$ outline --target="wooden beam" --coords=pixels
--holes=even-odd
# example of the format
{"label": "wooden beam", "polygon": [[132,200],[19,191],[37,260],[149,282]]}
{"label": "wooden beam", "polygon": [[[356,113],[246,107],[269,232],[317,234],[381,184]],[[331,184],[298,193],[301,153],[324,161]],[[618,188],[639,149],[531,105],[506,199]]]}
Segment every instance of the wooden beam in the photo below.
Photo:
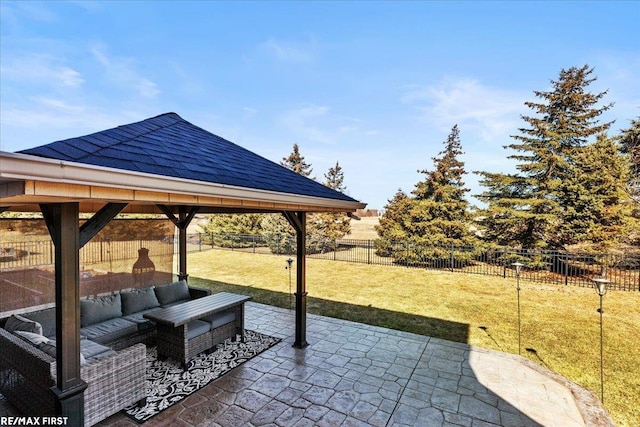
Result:
{"label": "wooden beam", "polygon": [[116,216],[128,205],[125,203],[108,203],[96,213],[80,227],[80,247],[82,248],[87,243],[111,221]]}
{"label": "wooden beam", "polygon": [[295,308],[295,340],[293,346],[297,348],[303,348],[307,346],[306,335],[306,307],[307,303],[306,280],[306,211],[300,211],[296,212],[288,211],[284,211],[283,214],[296,231],[297,253],[296,276],[296,288],[295,297],[296,301]]}
{"label": "wooden beam", "polygon": [[56,414],[68,417],[69,425],[76,425],[80,426],[84,424],[84,391],[88,386],[80,377],[80,304],[79,267],[79,208],[78,203],[60,203],[46,206],[42,213],[47,217],[55,248],[56,345],[56,385],[51,389],[55,397]]}
{"label": "wooden beam", "polygon": [[179,221],[178,219],[173,213],[168,206],[160,204],[156,205],[160,211],[164,213],[168,218],[168,219],[172,221],[176,227],[179,227]]}
{"label": "wooden beam", "polygon": [[178,206],[178,217],[176,217],[168,206],[164,205],[157,205],[160,210],[171,220],[178,229],[179,235],[179,265],[178,280],[188,280],[187,265],[187,238],[186,231],[189,225],[199,210],[199,207],[191,207],[188,211],[186,206]]}
{"label": "wooden beam", "polygon": [[55,222],[54,217],[54,213],[51,207],[53,205],[45,204],[40,204],[39,206],[41,211],[50,236],[55,246],[56,242],[54,236],[55,227],[54,222]]}
{"label": "wooden beam", "polygon": [[302,224],[301,222],[294,212],[290,211],[283,211],[282,213],[285,217],[287,220],[296,231],[297,232],[302,229]]}

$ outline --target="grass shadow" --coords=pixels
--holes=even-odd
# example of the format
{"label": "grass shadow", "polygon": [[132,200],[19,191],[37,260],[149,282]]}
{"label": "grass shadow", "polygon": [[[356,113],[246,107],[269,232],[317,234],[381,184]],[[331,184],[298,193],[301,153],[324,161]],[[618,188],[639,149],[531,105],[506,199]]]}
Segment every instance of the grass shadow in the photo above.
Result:
{"label": "grass shadow", "polygon": [[[451,341],[468,344],[469,336],[469,325],[452,321],[411,314],[374,307],[370,305],[366,306],[351,304],[319,298],[307,297],[307,312],[313,314],[399,330]],[[295,297],[289,293],[273,291],[250,286],[227,283],[213,280],[190,276],[189,285],[209,289],[213,292],[227,292],[238,293],[252,296],[254,302],[289,309],[294,309]]]}

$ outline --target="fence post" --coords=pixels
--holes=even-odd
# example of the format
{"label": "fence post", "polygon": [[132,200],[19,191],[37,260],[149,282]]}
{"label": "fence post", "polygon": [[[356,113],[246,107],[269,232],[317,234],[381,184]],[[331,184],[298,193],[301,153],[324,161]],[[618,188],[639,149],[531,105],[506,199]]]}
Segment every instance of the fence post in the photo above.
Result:
{"label": "fence post", "polygon": [[367,241],[367,264],[371,264],[371,241],[369,238]]}
{"label": "fence post", "polygon": [[569,256],[568,252],[565,252],[565,266],[564,270],[565,270],[564,274],[565,280],[565,286],[568,286],[568,267]]}
{"label": "fence post", "polygon": [[454,247],[453,243],[451,243],[450,248],[450,271],[453,272],[454,270]]}
{"label": "fence post", "polygon": [[[506,257],[503,257],[503,278],[506,278],[506,272],[507,266],[506,268],[507,262],[507,261]],[[504,254],[506,255],[507,251],[505,250]]]}
{"label": "fence post", "polygon": [[405,263],[407,268],[409,268],[409,242],[406,242],[405,245]]}

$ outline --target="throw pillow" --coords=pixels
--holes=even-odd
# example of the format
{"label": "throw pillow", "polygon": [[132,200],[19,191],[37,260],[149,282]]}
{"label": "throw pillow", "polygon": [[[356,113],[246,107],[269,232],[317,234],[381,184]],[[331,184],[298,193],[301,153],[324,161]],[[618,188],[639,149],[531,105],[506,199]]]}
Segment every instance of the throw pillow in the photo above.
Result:
{"label": "throw pillow", "polygon": [[137,289],[125,292],[121,292],[122,306],[122,312],[124,316],[152,308],[161,306],[152,287],[149,288],[141,289]]}
{"label": "throw pillow", "polygon": [[10,332],[21,331],[29,332],[37,334],[42,335],[43,330],[41,324],[32,320],[31,320],[19,315],[13,315],[8,318],[5,324],[5,330]]}
{"label": "throw pillow", "polygon": [[190,299],[190,296],[188,286],[185,280],[180,281],[171,283],[171,284],[160,286],[155,287],[155,291],[157,298],[161,305],[165,305],[177,301],[186,300]]}
{"label": "throw pillow", "polygon": [[42,335],[30,332],[20,331],[15,331],[14,334],[37,347],[41,344],[50,341],[47,337]]}
{"label": "throw pillow", "polygon": [[117,294],[109,296],[102,297],[95,299],[80,300],[81,316],[81,327],[85,327],[102,322],[103,321],[122,316],[122,307],[120,294]]}

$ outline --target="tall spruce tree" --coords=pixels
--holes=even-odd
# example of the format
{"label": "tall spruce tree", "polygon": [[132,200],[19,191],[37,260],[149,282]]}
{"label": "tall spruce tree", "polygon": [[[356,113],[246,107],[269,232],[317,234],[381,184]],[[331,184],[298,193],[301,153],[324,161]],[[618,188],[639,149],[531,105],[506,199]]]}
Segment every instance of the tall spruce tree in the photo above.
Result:
{"label": "tall spruce tree", "polygon": [[298,145],[296,142],[293,146],[293,152],[288,156],[282,158],[281,165],[284,166],[298,174],[306,177],[310,177],[312,170],[311,165],[306,163],[304,157],[300,154]]}
{"label": "tall spruce tree", "polygon": [[[295,235],[297,234],[282,214],[265,214],[261,224],[262,229],[272,253],[291,254],[296,252]],[[312,253],[321,251],[326,248],[324,230],[324,223],[319,220],[318,214],[312,214],[307,216],[306,230],[307,244],[307,252]],[[298,144],[294,144],[292,151],[288,156],[282,158],[281,165],[305,177],[310,177],[313,169],[311,165],[306,162],[304,157],[300,152]]]}
{"label": "tall spruce tree", "polygon": [[629,191],[631,196],[635,202],[635,216],[640,218],[640,119],[638,120],[632,120],[629,128],[623,130],[619,138],[622,152],[628,155],[630,163],[629,186]]}
{"label": "tall spruce tree", "polygon": [[[420,170],[419,173],[425,174],[425,179],[417,183],[412,193],[413,198],[405,198],[401,192],[393,200],[394,206],[388,206],[378,229],[381,238],[402,238],[409,245],[404,248],[392,249],[393,255],[397,261],[410,263],[423,262],[432,262],[452,257],[451,247],[471,244],[474,240],[470,232],[470,215],[467,209],[468,205],[465,195],[469,190],[464,186],[463,177],[465,173],[464,163],[458,158],[463,155],[458,126],[454,125],[444,145],[444,149],[433,160],[435,170]],[[461,262],[461,255],[456,253],[455,258]],[[387,247],[393,247],[392,242],[388,242]]]}
{"label": "tall spruce tree", "polygon": [[632,228],[631,207],[627,191],[629,165],[626,157],[620,153],[619,148],[614,139],[608,138],[605,134],[601,134],[595,143],[576,149],[567,173],[559,188],[558,199],[563,211],[562,220],[557,231],[559,239],[563,246],[580,245],[580,249],[601,251],[610,249],[625,238]]}
{"label": "tall spruce tree", "polygon": [[376,241],[376,252],[378,256],[388,257],[393,255],[393,251],[397,243],[406,241],[409,234],[407,226],[410,220],[410,213],[412,205],[412,200],[402,189],[398,189],[391,200],[390,199],[385,207],[383,215],[379,218],[379,224],[374,227],[379,237]]}
{"label": "tall spruce tree", "polygon": [[[328,240],[327,244],[329,248],[333,250],[337,249],[335,241],[342,238],[349,233],[351,228],[350,223],[350,218],[343,213],[337,213],[328,212],[311,215],[311,220],[321,237]],[[344,184],[344,173],[341,167],[337,161],[335,166],[330,168],[328,172],[324,175],[325,179],[324,185],[337,191],[342,192],[346,191],[346,187]]]}
{"label": "tall spruce tree", "polygon": [[435,170],[421,170],[420,173],[425,174],[425,179],[417,183],[413,192],[415,202],[412,210],[411,233],[416,239],[422,242],[439,245],[460,244],[467,243],[470,217],[468,210],[468,202],[464,196],[469,190],[464,186],[463,177],[465,173],[464,164],[459,158],[463,153],[461,146],[458,126],[454,125],[447,139],[444,143],[445,148],[433,159]]}
{"label": "tall spruce tree", "polygon": [[561,71],[558,80],[551,80],[552,87],[550,91],[533,91],[541,102],[525,102],[526,106],[533,110],[538,115],[521,117],[528,126],[519,129],[520,134],[512,136],[515,142],[505,147],[517,152],[507,157],[519,162],[516,167],[519,172],[515,174],[476,172],[481,176],[480,183],[487,189],[477,197],[489,206],[482,214],[485,238],[502,245],[517,245],[527,248],[561,248],[564,242],[557,232],[563,221],[564,212],[560,200],[559,193],[562,182],[575,172],[572,167],[576,153],[598,134],[606,133],[612,122],[600,123],[597,118],[613,104],[597,105],[608,92],[592,93],[587,91],[589,85],[597,79],[592,77],[593,69],[586,65]]}

